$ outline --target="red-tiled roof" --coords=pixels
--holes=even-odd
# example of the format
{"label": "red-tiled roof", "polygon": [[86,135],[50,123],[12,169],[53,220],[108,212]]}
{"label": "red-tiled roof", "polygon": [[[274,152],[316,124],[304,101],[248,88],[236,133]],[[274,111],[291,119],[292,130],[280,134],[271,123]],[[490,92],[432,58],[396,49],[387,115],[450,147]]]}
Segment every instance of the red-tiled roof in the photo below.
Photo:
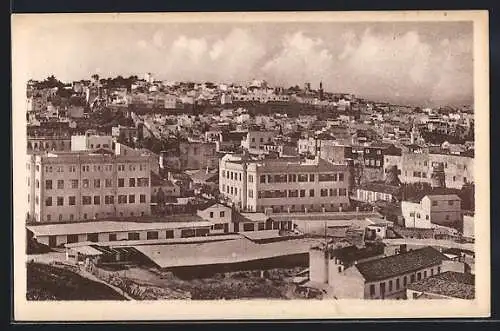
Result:
{"label": "red-tiled roof", "polygon": [[432,247],[428,246],[423,248],[404,253],[358,264],[356,266],[367,282],[368,281],[372,281],[385,279],[397,276],[403,274],[416,271],[440,264],[443,260],[447,260],[447,257]]}
{"label": "red-tiled roof", "polygon": [[475,280],[474,275],[470,274],[448,271],[422,280],[411,284],[407,287],[409,289],[421,292],[442,295],[450,297],[465,299],[474,299],[475,295]]}

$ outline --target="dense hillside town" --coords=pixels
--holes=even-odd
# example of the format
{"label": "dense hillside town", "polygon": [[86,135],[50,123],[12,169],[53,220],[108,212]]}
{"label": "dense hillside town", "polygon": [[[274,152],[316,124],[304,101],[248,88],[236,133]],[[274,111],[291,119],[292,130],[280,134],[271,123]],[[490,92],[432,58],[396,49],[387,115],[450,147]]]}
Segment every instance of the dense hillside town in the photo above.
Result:
{"label": "dense hillside town", "polygon": [[[303,271],[280,273],[280,297],[362,298],[367,299],[417,299],[421,297],[473,298],[470,276],[474,273],[474,132],[474,109],[468,105],[431,107],[393,104],[332,90],[321,82],[306,82],[290,87],[272,86],[264,80],[255,79],[245,84],[213,82],[175,82],[158,80],[151,72],[142,76],[105,78],[95,75],[79,81],[61,82],[53,75],[42,81],[29,80],[26,93],[27,149],[26,172],[26,225],[29,245],[65,255],[56,263],[77,265],[93,277],[107,280],[122,277],[119,271],[109,272],[110,264],[134,265],[127,273],[139,273],[145,262],[158,270],[156,287],[166,286],[160,274],[172,272],[178,277],[191,271],[213,277],[245,268],[262,271],[261,277],[270,281],[270,269],[302,267]],[[440,290],[437,284],[451,284],[453,291]],[[220,298],[211,286],[206,284],[212,298]],[[228,297],[238,297],[224,289]]]}

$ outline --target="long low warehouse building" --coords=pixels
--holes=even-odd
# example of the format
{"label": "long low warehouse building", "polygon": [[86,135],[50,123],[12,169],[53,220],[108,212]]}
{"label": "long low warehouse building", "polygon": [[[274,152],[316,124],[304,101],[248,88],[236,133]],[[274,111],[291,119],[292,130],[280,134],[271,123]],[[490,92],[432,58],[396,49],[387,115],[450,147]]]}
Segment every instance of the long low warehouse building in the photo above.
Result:
{"label": "long low warehouse building", "polygon": [[161,268],[171,268],[210,265],[242,263],[257,260],[273,258],[290,255],[304,254],[308,254],[309,250],[312,245],[317,244],[317,241],[310,239],[294,239],[286,241],[264,244],[257,244],[245,238],[240,239],[199,244],[167,245],[146,245],[134,247]]}
{"label": "long low warehouse building", "polygon": [[98,243],[101,242],[113,242],[125,240],[129,241],[146,240],[199,237],[207,236],[213,223],[199,219],[189,222],[156,222],[152,223],[108,221],[80,222],[78,223],[29,225],[25,227],[33,233],[34,238],[40,243],[44,244],[50,247],[55,247],[62,246],[67,243],[85,242],[86,241]]}

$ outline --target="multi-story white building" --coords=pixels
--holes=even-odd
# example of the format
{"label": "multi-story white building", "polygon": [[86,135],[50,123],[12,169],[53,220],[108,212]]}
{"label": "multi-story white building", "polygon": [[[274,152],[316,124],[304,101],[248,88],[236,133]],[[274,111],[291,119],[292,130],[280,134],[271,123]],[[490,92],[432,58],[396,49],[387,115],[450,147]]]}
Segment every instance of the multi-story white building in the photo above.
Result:
{"label": "multi-story white building", "polygon": [[113,143],[111,136],[98,135],[94,130],[88,130],[85,135],[71,136],[71,151],[86,151],[98,149],[113,149]]}
{"label": "multi-story white building", "polygon": [[398,166],[400,179],[404,183],[409,183],[422,182],[431,183],[431,174],[434,168],[437,164],[442,163],[444,167],[446,187],[450,188],[461,189],[464,183],[474,183],[474,157],[466,155],[460,155],[440,153],[430,153],[424,150],[419,150],[412,152],[403,152],[402,155],[384,155],[384,163],[385,173],[387,169],[394,165]]}
{"label": "multi-story white building", "polygon": [[237,156],[228,154],[221,159],[219,166],[219,187],[221,194],[233,202],[235,206],[249,212],[262,212],[271,210],[275,212],[300,211],[332,211],[347,207],[349,203],[348,193],[350,172],[345,164],[333,164],[321,159],[302,161],[298,159],[287,159],[249,160],[243,156]]}
{"label": "multi-story white building", "polygon": [[463,220],[463,216],[461,208],[461,201],[459,197],[453,193],[449,195],[427,195],[417,202],[407,201],[402,201],[401,208],[406,227],[415,228],[431,228],[433,224],[445,225],[458,224],[462,224]]}
{"label": "multi-story white building", "polygon": [[146,216],[150,214],[150,156],[146,154],[142,155],[118,155],[110,151],[102,150],[98,152],[56,152],[30,156],[26,165],[28,173],[27,180],[28,190],[29,220],[37,222],[61,222],[120,217]]}
{"label": "multi-story white building", "polygon": [[247,150],[252,149],[264,150],[265,144],[273,142],[276,136],[276,132],[272,131],[267,131],[261,130],[263,131],[250,130],[247,134],[246,138],[241,141],[241,146]]}

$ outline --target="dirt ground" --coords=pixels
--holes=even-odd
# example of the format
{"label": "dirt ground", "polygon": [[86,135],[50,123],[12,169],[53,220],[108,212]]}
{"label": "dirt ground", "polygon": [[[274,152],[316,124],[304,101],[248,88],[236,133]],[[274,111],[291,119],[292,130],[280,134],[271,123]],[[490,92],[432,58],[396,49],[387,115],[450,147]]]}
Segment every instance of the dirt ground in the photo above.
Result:
{"label": "dirt ground", "polygon": [[217,274],[209,278],[201,278],[189,280],[183,280],[177,277],[172,272],[163,272],[153,268],[148,269],[141,267],[131,267],[126,270],[117,271],[119,276],[130,280],[137,285],[144,287],[162,288],[177,293],[184,293],[193,300],[242,299],[257,299],[261,298],[274,299],[285,299],[304,298],[296,292],[296,287],[291,281],[294,275],[305,268],[301,267],[286,269],[274,269],[263,271],[263,275],[260,270],[234,272]]}

